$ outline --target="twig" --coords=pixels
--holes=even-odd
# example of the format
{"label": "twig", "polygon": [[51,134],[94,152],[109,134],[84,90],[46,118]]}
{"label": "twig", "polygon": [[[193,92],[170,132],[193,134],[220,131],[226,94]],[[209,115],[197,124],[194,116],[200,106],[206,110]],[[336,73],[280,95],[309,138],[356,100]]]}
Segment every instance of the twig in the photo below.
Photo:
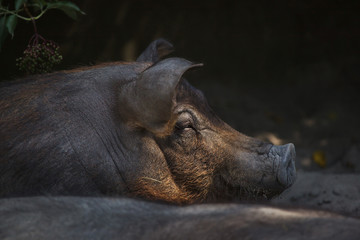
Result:
{"label": "twig", "polygon": [[38,16],[28,18],[18,14],[18,12],[20,12],[24,10],[26,11],[25,7],[24,9],[20,9],[15,11],[11,11],[7,9],[0,7],[0,10],[4,12],[1,12],[0,15],[2,15],[10,14],[14,15],[23,20],[27,21],[31,21],[39,19],[47,10],[48,9],[42,10],[41,10],[40,14],[36,15]]}
{"label": "twig", "polygon": [[37,35],[38,33],[37,34],[37,29],[34,17],[32,15],[28,9],[25,3],[24,2],[24,7],[25,11],[30,17],[33,24],[35,34]]}

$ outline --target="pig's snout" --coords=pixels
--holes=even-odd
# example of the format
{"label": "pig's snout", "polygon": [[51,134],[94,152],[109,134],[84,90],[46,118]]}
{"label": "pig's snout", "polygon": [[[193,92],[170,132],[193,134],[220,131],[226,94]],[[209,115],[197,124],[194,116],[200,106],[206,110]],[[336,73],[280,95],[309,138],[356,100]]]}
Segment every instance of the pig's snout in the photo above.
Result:
{"label": "pig's snout", "polygon": [[275,146],[271,149],[272,153],[276,156],[276,158],[279,162],[278,161],[277,178],[277,182],[282,186],[286,188],[290,187],[295,181],[296,177],[295,158],[296,154],[294,145],[291,143],[288,144],[280,146]]}

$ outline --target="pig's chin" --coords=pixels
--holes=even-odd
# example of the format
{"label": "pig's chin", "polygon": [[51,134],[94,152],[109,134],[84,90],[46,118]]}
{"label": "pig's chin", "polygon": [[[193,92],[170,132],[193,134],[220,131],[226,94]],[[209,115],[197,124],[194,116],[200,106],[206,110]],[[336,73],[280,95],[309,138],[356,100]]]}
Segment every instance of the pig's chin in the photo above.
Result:
{"label": "pig's chin", "polygon": [[228,182],[225,178],[219,177],[221,178],[218,183],[217,189],[212,196],[209,196],[209,201],[217,201],[221,200],[226,201],[260,201],[269,200],[283,192],[287,188],[281,188],[281,187],[259,184],[260,182],[254,184],[250,184],[249,182],[245,183],[243,182],[239,184],[234,184],[234,182]]}
{"label": "pig's chin", "polygon": [[233,189],[233,195],[232,200],[258,201],[265,200],[269,200],[283,192],[284,189],[278,188],[272,188],[272,189],[256,186],[248,186],[244,187],[242,186],[238,186],[236,187],[232,187]]}
{"label": "pig's chin", "polygon": [[254,200],[268,200],[279,195],[285,190],[291,186],[294,180],[293,177],[288,174],[284,176],[278,173],[275,176],[271,175],[268,177],[264,177],[264,175],[258,179],[253,179],[253,183],[245,182],[247,183],[242,183],[234,185],[227,183],[230,195],[232,194],[232,200],[238,199],[239,200],[245,200],[249,201]]}

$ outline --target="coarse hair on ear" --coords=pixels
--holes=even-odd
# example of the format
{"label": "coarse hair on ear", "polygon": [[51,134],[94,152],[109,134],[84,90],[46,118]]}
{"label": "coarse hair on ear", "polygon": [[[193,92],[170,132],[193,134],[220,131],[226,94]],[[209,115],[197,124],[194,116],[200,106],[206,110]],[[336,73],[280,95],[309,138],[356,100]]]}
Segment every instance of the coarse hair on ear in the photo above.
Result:
{"label": "coarse hair on ear", "polygon": [[162,38],[158,38],[160,39],[155,40],[149,44],[149,45],[141,54],[137,59],[136,61],[139,62],[150,62],[155,63],[159,61],[166,56],[172,52],[173,52],[174,48],[172,44],[166,40]]}
{"label": "coarse hair on ear", "polygon": [[169,134],[172,130],[176,117],[173,113],[173,109],[175,104],[176,88],[180,81],[183,74],[190,68],[202,66],[202,64],[194,64],[187,60],[180,58],[169,58],[159,62],[142,72],[140,78],[123,85],[120,89],[118,97],[121,116],[129,123],[142,127],[160,136]]}

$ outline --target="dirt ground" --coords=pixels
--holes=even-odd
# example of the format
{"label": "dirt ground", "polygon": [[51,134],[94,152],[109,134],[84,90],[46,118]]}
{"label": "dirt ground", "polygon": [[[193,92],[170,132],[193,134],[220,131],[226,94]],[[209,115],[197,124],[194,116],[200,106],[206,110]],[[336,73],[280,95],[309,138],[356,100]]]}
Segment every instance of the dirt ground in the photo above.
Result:
{"label": "dirt ground", "polygon": [[328,84],[324,82],[285,83],[274,86],[270,84],[240,84],[236,86],[228,85],[220,80],[207,84],[199,84],[197,87],[203,90],[211,105],[222,119],[241,132],[254,137],[269,141],[275,144],[294,143],[296,147],[297,180],[294,185],[272,201],[277,204],[281,204],[324,209],[347,214],[353,216],[360,217],[360,122],[360,97],[354,83],[343,79]]}

